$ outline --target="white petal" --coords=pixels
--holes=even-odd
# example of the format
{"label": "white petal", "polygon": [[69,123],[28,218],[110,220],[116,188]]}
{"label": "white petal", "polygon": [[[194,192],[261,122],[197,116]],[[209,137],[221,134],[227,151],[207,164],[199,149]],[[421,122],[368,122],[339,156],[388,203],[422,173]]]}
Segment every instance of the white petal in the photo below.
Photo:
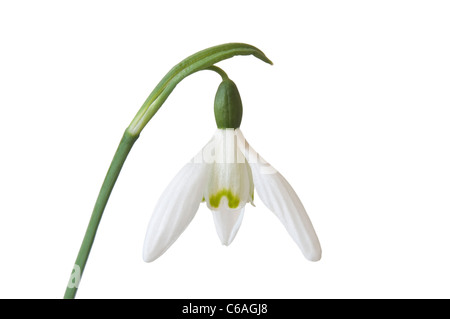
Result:
{"label": "white petal", "polygon": [[176,240],[186,228],[196,214],[203,196],[203,191],[205,187],[207,173],[206,165],[192,162],[184,166],[171,182],[163,193],[157,204],[149,223],[145,239],[143,253],[143,258],[145,262],[149,262],[153,261],[162,255]]}
{"label": "white petal", "polygon": [[296,193],[282,175],[260,157],[249,145],[239,130],[238,134],[239,143],[241,150],[248,160],[252,171],[255,187],[259,196],[264,204],[278,217],[308,260],[317,261],[321,259],[321,247],[313,226],[301,202]]}
{"label": "white petal", "polygon": [[244,215],[244,211],[245,207],[238,209],[233,210],[227,209],[227,205],[220,205],[219,209],[212,211],[214,221],[217,233],[223,245],[229,246],[234,239],[240,227]]}

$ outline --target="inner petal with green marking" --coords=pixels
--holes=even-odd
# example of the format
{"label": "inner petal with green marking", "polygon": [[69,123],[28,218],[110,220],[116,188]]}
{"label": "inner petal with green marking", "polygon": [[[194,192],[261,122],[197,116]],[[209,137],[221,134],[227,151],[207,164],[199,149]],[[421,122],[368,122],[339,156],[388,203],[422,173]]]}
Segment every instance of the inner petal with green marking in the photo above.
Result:
{"label": "inner petal with green marking", "polygon": [[221,189],[221,190],[214,194],[210,195],[209,200],[211,206],[215,208],[218,208],[220,204],[222,197],[226,197],[228,200],[228,206],[233,209],[238,207],[240,202],[240,197],[232,193],[229,189]]}

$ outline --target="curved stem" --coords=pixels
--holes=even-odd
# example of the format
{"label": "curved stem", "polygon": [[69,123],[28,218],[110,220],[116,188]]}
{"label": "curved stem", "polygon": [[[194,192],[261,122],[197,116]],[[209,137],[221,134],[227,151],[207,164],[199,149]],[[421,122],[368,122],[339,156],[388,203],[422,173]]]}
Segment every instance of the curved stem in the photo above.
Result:
{"label": "curved stem", "polygon": [[217,73],[221,76],[223,81],[226,80],[230,79],[229,78],[225,71],[222,69],[214,65],[209,67],[208,67],[203,70],[208,70],[213,71]]}

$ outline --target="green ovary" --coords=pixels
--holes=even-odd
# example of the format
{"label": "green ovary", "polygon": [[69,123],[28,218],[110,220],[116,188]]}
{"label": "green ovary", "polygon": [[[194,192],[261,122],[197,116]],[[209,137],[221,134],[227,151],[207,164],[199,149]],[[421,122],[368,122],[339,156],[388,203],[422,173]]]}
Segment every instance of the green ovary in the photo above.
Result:
{"label": "green ovary", "polygon": [[220,204],[221,199],[224,195],[228,200],[228,206],[233,209],[238,207],[240,202],[240,200],[238,196],[234,195],[231,191],[226,189],[222,189],[215,194],[210,196],[209,200],[211,207],[218,208]]}

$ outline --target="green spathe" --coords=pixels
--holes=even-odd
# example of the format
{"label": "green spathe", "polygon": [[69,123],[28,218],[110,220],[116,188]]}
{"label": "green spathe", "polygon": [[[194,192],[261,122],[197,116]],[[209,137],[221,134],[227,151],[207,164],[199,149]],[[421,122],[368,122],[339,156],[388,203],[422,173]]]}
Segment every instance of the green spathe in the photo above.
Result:
{"label": "green spathe", "polygon": [[211,207],[218,208],[220,204],[221,198],[225,196],[228,200],[228,204],[229,208],[233,209],[238,207],[240,202],[240,198],[232,193],[231,190],[225,189],[219,190],[216,194],[210,195],[209,199],[210,205]]}
{"label": "green spathe", "polygon": [[128,127],[129,132],[134,135],[138,135],[149,121],[153,117],[176,86],[180,82],[186,77],[198,71],[208,69],[216,63],[237,55],[252,55],[269,64],[273,64],[264,54],[264,53],[255,47],[244,43],[229,43],[212,47],[198,52],[185,59],[171,69],[150,94]]}
{"label": "green spathe", "polygon": [[227,78],[223,80],[218,89],[215,96],[214,106],[214,110],[217,127],[220,129],[232,128],[234,129],[239,128],[241,123],[243,110],[242,103],[239,92],[235,83],[231,80]]}

